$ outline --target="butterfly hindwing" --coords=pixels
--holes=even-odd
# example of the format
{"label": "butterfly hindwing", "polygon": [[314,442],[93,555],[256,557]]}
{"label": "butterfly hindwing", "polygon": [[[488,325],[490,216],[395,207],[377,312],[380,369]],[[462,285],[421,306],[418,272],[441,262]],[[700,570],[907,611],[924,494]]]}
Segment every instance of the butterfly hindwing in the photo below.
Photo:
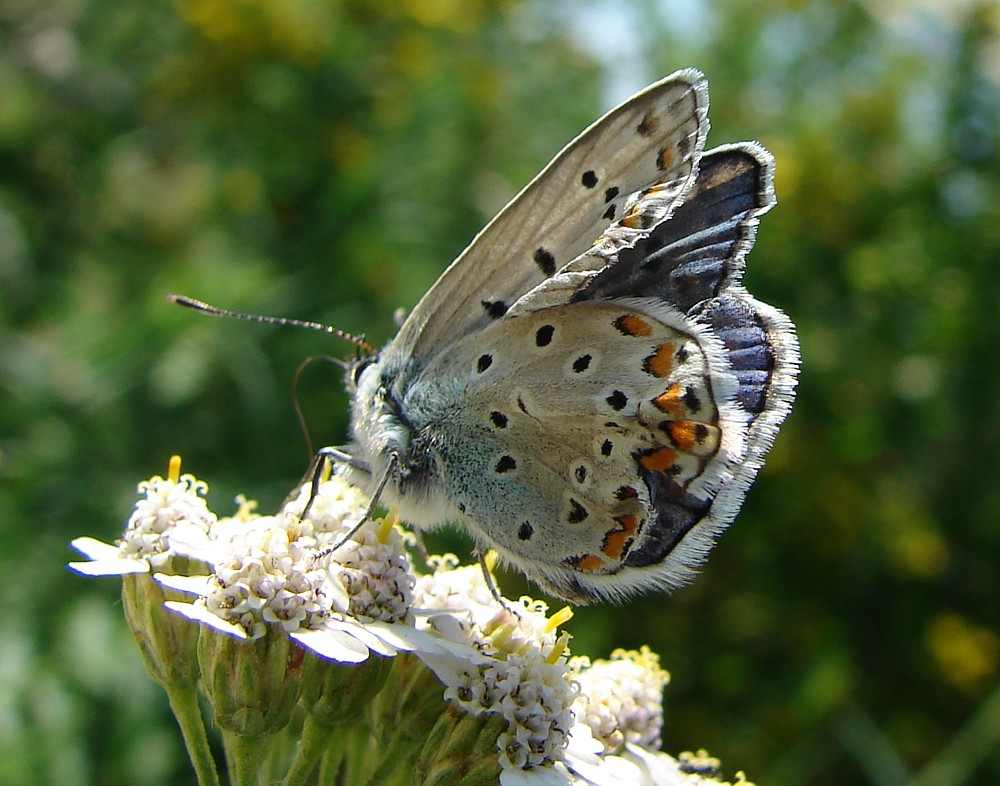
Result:
{"label": "butterfly hindwing", "polygon": [[[681,495],[703,500],[714,481],[744,454],[743,415],[733,403],[734,382],[721,360],[722,352],[704,329],[690,326],[680,312],[652,300],[622,299],[548,307],[525,315],[504,318],[438,356],[410,386],[402,403],[416,434],[434,435],[425,450],[434,454],[441,482],[479,543],[494,548],[556,594],[582,601],[599,595],[622,596],[640,587],[677,586],[687,575],[683,569],[671,574],[651,571],[641,579],[627,568],[632,551],[642,555],[658,526],[650,486],[642,479],[647,471],[664,475]],[[449,393],[442,398],[440,380],[447,380]]]}

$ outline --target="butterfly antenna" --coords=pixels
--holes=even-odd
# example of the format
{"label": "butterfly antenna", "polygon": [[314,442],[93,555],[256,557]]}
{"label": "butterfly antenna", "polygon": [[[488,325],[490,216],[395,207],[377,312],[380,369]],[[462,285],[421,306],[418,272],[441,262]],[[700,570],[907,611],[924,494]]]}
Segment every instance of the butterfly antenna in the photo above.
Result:
{"label": "butterfly antenna", "polygon": [[345,371],[349,368],[349,364],[338,358],[326,355],[308,357],[298,366],[293,377],[292,386],[292,398],[296,416],[306,442],[307,449],[310,456],[315,456],[307,422],[299,400],[298,389],[299,381],[305,369],[315,361],[325,361],[339,367]]}
{"label": "butterfly antenna", "polygon": [[334,327],[315,322],[295,319],[245,313],[217,307],[204,302],[185,296],[172,294],[167,297],[168,301],[199,312],[213,316],[228,317],[255,322],[285,326],[300,327],[316,330],[337,336],[353,344],[365,353],[374,354],[377,349],[362,338]]}

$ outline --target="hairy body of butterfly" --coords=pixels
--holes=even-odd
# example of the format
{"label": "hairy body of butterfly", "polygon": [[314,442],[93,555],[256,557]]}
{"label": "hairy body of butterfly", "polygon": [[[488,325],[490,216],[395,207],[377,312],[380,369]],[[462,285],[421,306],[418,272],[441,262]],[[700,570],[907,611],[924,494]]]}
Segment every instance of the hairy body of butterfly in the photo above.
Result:
{"label": "hairy body of butterfly", "polygon": [[384,479],[381,500],[418,528],[454,523],[470,532],[480,548],[493,548],[548,592],[575,602],[620,598],[645,589],[675,587],[685,582],[735,515],[793,401],[799,352],[793,324],[781,312],[752,298],[740,282],[759,216],[774,204],[771,154],[755,143],[732,144],[706,152],[708,85],[696,70],[682,70],[652,85],[597,121],[561,152],[478,236],[426,294],[382,353],[353,368],[352,442],[345,470],[350,480],[373,492]]}

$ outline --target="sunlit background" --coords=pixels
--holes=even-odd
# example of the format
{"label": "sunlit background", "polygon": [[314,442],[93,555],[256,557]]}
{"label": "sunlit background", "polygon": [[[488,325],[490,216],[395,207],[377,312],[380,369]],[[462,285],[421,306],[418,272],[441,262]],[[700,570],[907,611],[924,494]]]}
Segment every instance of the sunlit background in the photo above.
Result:
{"label": "sunlit background", "polygon": [[[711,144],[758,138],[776,154],[779,207],[764,219],[746,278],[755,295],[788,311],[799,327],[804,365],[798,402],[742,512],[693,587],[625,605],[582,609],[571,624],[574,651],[596,656],[649,643],[674,676],[666,692],[665,750],[706,749],[763,786],[1000,783],[1000,280],[1000,6],[987,0],[551,2],[531,0],[6,0],[0,6],[0,507],[0,784],[188,784],[193,780],[164,699],[144,673],[119,611],[117,580],[87,581],[65,571],[72,536],[115,537],[130,511],[137,481],[164,470],[171,452],[211,485],[210,504],[222,513],[241,491],[273,510],[304,469],[309,456],[292,408],[291,379],[303,358],[351,349],[322,334],[204,318],[165,303],[166,293],[181,292],[242,310],[320,320],[383,342],[394,332],[393,311],[413,303],[486,220],[582,127],[637,88],[680,67],[698,66],[711,80]],[[299,396],[316,444],[344,441],[347,401],[337,368],[317,362],[301,376]],[[513,596],[528,586],[508,574],[501,584]]]}

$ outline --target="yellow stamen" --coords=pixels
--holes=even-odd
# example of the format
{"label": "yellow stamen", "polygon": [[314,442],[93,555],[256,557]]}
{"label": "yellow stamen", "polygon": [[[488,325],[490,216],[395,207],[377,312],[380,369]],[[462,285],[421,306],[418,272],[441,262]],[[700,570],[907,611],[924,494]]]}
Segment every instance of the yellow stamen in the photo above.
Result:
{"label": "yellow stamen", "polygon": [[179,482],[180,477],[181,465],[182,460],[180,456],[175,454],[170,457],[168,467],[168,475],[167,479],[172,482],[175,483]]}
{"label": "yellow stamen", "polygon": [[499,624],[492,626],[487,624],[484,629],[494,646],[499,650],[503,652],[509,652],[513,649],[512,642],[513,634],[517,631],[517,627],[516,623],[504,622],[499,622]]}
{"label": "yellow stamen", "polygon": [[238,494],[235,499],[238,508],[233,518],[241,521],[246,522],[256,517],[255,511],[258,506],[258,501],[248,499],[244,494]]}
{"label": "yellow stamen", "polygon": [[551,665],[556,663],[561,658],[568,646],[569,641],[572,637],[570,634],[564,631],[558,638],[551,652],[546,658],[546,662]]}
{"label": "yellow stamen", "polygon": [[546,632],[550,632],[569,621],[574,615],[572,608],[567,605],[552,615],[548,620],[545,628]]}
{"label": "yellow stamen", "polygon": [[332,463],[328,460],[324,460],[322,464],[320,475],[320,483],[324,483],[330,480],[332,473]]}
{"label": "yellow stamen", "polygon": [[383,545],[387,543],[390,534],[394,526],[398,523],[399,519],[398,514],[394,511],[382,519],[383,520],[378,534],[378,542]]}

